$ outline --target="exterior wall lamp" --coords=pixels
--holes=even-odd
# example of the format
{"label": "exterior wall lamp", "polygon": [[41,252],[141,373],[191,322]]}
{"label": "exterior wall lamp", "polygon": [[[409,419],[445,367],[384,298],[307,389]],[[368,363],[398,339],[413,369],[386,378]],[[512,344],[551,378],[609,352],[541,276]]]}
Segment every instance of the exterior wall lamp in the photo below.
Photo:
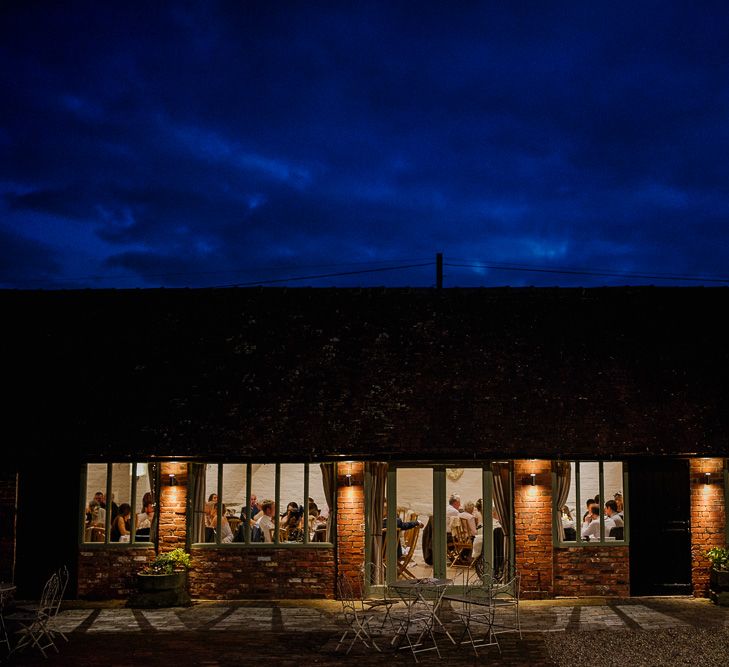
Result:
{"label": "exterior wall lamp", "polygon": [[345,476],[345,485],[348,486],[352,486],[352,463],[348,461],[348,471]]}
{"label": "exterior wall lamp", "polygon": [[536,485],[536,473],[530,473],[529,478],[529,485],[534,486]]}
{"label": "exterior wall lamp", "polygon": [[174,486],[178,485],[178,482],[174,473],[170,473],[169,476],[168,486]]}
{"label": "exterior wall lamp", "polygon": [[711,482],[711,474],[710,472],[706,472],[704,478],[704,483],[705,485],[709,485]]}

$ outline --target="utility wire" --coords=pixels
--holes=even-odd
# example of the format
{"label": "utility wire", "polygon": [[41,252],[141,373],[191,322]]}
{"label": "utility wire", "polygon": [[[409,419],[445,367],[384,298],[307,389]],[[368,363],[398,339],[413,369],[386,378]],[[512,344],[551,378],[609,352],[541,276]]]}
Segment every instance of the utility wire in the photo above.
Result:
{"label": "utility wire", "polygon": [[216,286],[217,288],[236,287],[245,287],[288,282],[326,278],[388,271],[398,270],[422,267],[433,266],[434,262],[425,263],[366,269],[356,271],[342,272],[323,274],[282,278],[242,283],[237,283],[226,285]]}
{"label": "utility wire", "polygon": [[533,267],[529,268],[517,266],[513,266],[490,264],[470,264],[448,263],[444,262],[444,266],[462,268],[473,268],[499,270],[528,272],[594,276],[609,277],[634,278],[657,280],[690,281],[729,284],[729,279],[692,276],[681,276],[665,274],[661,275],[657,274],[627,273],[620,272],[600,271],[576,270],[537,268]]}

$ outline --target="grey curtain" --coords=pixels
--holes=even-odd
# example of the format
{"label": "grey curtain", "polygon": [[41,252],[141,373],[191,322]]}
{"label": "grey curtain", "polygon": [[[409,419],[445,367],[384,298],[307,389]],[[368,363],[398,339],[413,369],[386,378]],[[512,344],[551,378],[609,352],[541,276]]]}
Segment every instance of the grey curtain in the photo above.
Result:
{"label": "grey curtain", "polygon": [[155,509],[153,522],[150,528],[150,539],[153,543],[156,551],[158,549],[159,541],[159,514],[160,510],[158,497],[159,493],[160,473],[160,465],[157,463],[148,463],[148,471],[150,482],[150,490]]}
{"label": "grey curtain", "polygon": [[337,463],[321,463],[320,466],[322,475],[324,495],[329,509],[329,516],[327,524],[326,539],[329,543],[334,541],[336,526],[336,496],[337,490],[336,486],[337,474]]}
{"label": "grey curtain", "polygon": [[560,540],[565,540],[565,533],[563,523],[561,519],[561,509],[565,504],[569,494],[571,482],[571,466],[569,462],[559,461],[553,462],[553,470],[556,475],[556,485],[555,502],[553,510],[554,515],[553,519],[558,527]]}
{"label": "grey curtain", "polygon": [[[503,531],[503,540],[504,576],[508,577],[513,567],[511,555],[511,519],[512,517],[510,503],[510,464],[507,462],[492,462],[491,467],[493,478],[493,500]],[[488,512],[488,507],[483,509]]]}
{"label": "grey curtain", "polygon": [[378,585],[384,583],[384,571],[382,559],[383,553],[383,535],[384,505],[386,490],[388,464],[380,462],[366,462],[365,469],[371,480],[367,511],[367,522],[370,538],[370,563],[367,574],[371,584]]}
{"label": "grey curtain", "polygon": [[204,520],[205,510],[205,464],[197,463],[191,463],[190,467],[191,487],[187,490],[191,495],[191,499],[190,506],[191,510],[190,515],[191,520],[190,539],[192,543],[200,543],[205,542],[205,524]]}

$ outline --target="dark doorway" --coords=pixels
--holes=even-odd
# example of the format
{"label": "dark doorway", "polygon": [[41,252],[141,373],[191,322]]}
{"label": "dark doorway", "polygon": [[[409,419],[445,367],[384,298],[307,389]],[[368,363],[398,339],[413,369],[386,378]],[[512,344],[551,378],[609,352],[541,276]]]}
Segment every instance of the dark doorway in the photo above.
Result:
{"label": "dark doorway", "polygon": [[68,567],[70,576],[65,598],[74,598],[76,594],[77,576],[79,516],[79,490],[80,468],[78,463],[45,460],[40,456],[37,461],[20,468],[18,482],[17,537],[15,563],[15,581],[17,588],[16,599],[38,599],[46,581],[53,572],[64,565]]}
{"label": "dark doorway", "polygon": [[630,497],[629,515],[630,535],[630,570],[632,595],[675,595],[691,593],[690,482],[689,461],[673,459],[652,459],[631,462],[629,467]]}

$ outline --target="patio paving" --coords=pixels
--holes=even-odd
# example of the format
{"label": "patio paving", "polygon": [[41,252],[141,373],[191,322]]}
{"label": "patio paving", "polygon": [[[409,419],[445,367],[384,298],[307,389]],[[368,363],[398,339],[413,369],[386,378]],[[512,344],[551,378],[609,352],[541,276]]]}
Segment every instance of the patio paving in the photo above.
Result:
{"label": "patio paving", "polygon": [[[376,654],[357,644],[348,658],[334,651],[342,631],[338,623],[339,602],[330,601],[285,601],[277,602],[199,602],[190,607],[155,610],[134,610],[111,604],[68,605],[55,620],[55,627],[68,635],[70,643],[59,642],[60,653],[45,660],[36,652],[27,651],[11,658],[13,664],[122,666],[143,664],[188,665],[330,665],[352,663],[371,665],[386,663],[415,664],[411,656],[402,650]],[[468,646],[454,647],[443,642],[443,661],[433,654],[419,656],[422,664],[570,665],[673,665],[699,662],[703,665],[729,665],[729,609],[715,606],[706,601],[689,598],[579,599],[522,602],[523,640],[516,635],[500,635],[501,653],[494,647],[481,651],[477,660]]]}

